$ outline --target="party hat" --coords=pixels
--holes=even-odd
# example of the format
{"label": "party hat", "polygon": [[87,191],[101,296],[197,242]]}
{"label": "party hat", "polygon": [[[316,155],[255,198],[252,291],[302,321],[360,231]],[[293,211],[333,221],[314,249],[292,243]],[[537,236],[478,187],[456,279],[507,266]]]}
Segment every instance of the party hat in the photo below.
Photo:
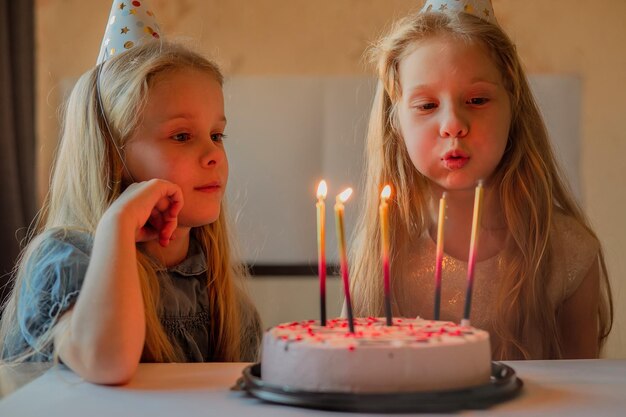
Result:
{"label": "party hat", "polygon": [[455,13],[465,13],[473,15],[483,20],[496,25],[498,24],[496,20],[492,5],[490,0],[427,0],[420,12],[432,12]]}
{"label": "party hat", "polygon": [[110,15],[106,25],[105,32],[97,60],[98,65],[112,56],[120,53],[135,46],[146,42],[153,39],[159,39],[161,31],[153,13],[147,1],[114,0],[111,9]]}

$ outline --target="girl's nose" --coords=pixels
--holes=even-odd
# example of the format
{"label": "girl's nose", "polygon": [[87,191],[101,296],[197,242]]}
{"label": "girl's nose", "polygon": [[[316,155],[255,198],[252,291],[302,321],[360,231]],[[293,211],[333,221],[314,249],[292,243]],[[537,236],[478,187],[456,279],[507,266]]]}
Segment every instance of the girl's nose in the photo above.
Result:
{"label": "girl's nose", "polygon": [[225,152],[223,146],[219,143],[215,142],[209,138],[204,146],[203,151],[201,158],[201,162],[203,166],[209,166],[216,165],[222,163],[225,157]]}
{"label": "girl's nose", "polygon": [[442,112],[442,119],[440,127],[440,136],[443,138],[461,138],[468,134],[469,124],[463,115],[461,111],[453,106],[451,106]]}

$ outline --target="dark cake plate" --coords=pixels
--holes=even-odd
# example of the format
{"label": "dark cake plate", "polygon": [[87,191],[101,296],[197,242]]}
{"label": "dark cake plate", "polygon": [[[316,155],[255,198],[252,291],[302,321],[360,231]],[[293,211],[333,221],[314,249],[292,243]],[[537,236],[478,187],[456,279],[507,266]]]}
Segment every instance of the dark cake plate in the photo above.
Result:
{"label": "dark cake plate", "polygon": [[350,393],[328,392],[324,393],[299,390],[286,387],[269,384],[263,381],[261,375],[261,364],[257,363],[244,368],[242,377],[237,381],[237,385],[243,390],[255,397],[268,402],[285,405],[326,410],[360,412],[450,412],[469,409],[483,409],[512,398],[520,392],[523,385],[522,381],[511,367],[499,362],[492,362],[492,368],[490,382],[483,385],[465,389],[427,392],[383,393]]}

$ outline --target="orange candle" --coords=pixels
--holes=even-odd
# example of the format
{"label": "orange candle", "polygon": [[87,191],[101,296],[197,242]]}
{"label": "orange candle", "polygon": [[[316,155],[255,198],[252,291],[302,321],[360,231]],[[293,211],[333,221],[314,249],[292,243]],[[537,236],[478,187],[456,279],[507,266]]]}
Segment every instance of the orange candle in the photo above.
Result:
{"label": "orange candle", "polygon": [[386,322],[387,326],[392,326],[392,319],[390,287],[390,269],[389,250],[390,246],[389,241],[389,225],[388,212],[389,208],[387,202],[391,194],[391,187],[386,184],[381,193],[379,211],[381,234],[381,247],[382,263],[384,287],[385,308]]}
{"label": "orange candle", "polygon": [[347,253],[345,240],[344,223],[344,204],[348,199],[352,193],[352,188],[348,188],[336,197],[336,203],[334,207],[336,223],[336,228],[339,252],[340,260],[340,264],[347,310],[349,329],[350,333],[354,333],[353,315],[351,301],[349,283],[349,275]]}
{"label": "orange candle", "polygon": [[327,183],[323,180],[318,184],[317,195],[317,201],[316,205],[317,213],[317,232],[318,254],[318,271],[320,291],[320,311],[321,325],[326,327],[326,268],[325,245],[325,200],[327,193]]}

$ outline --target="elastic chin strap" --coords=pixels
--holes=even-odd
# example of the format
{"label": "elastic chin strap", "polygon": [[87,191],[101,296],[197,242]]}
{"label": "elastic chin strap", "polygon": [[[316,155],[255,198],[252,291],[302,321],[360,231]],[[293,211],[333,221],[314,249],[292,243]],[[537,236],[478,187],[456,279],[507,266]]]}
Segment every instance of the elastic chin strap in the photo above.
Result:
{"label": "elastic chin strap", "polygon": [[106,57],[108,53],[106,47],[103,52],[104,58],[98,67],[96,74],[96,95],[101,116],[105,125],[108,137],[116,151],[118,155],[131,184],[135,181],[126,164],[123,156],[120,149],[115,142],[113,138],[112,132],[106,115],[104,109],[102,99],[100,85],[101,75],[106,61]]}

